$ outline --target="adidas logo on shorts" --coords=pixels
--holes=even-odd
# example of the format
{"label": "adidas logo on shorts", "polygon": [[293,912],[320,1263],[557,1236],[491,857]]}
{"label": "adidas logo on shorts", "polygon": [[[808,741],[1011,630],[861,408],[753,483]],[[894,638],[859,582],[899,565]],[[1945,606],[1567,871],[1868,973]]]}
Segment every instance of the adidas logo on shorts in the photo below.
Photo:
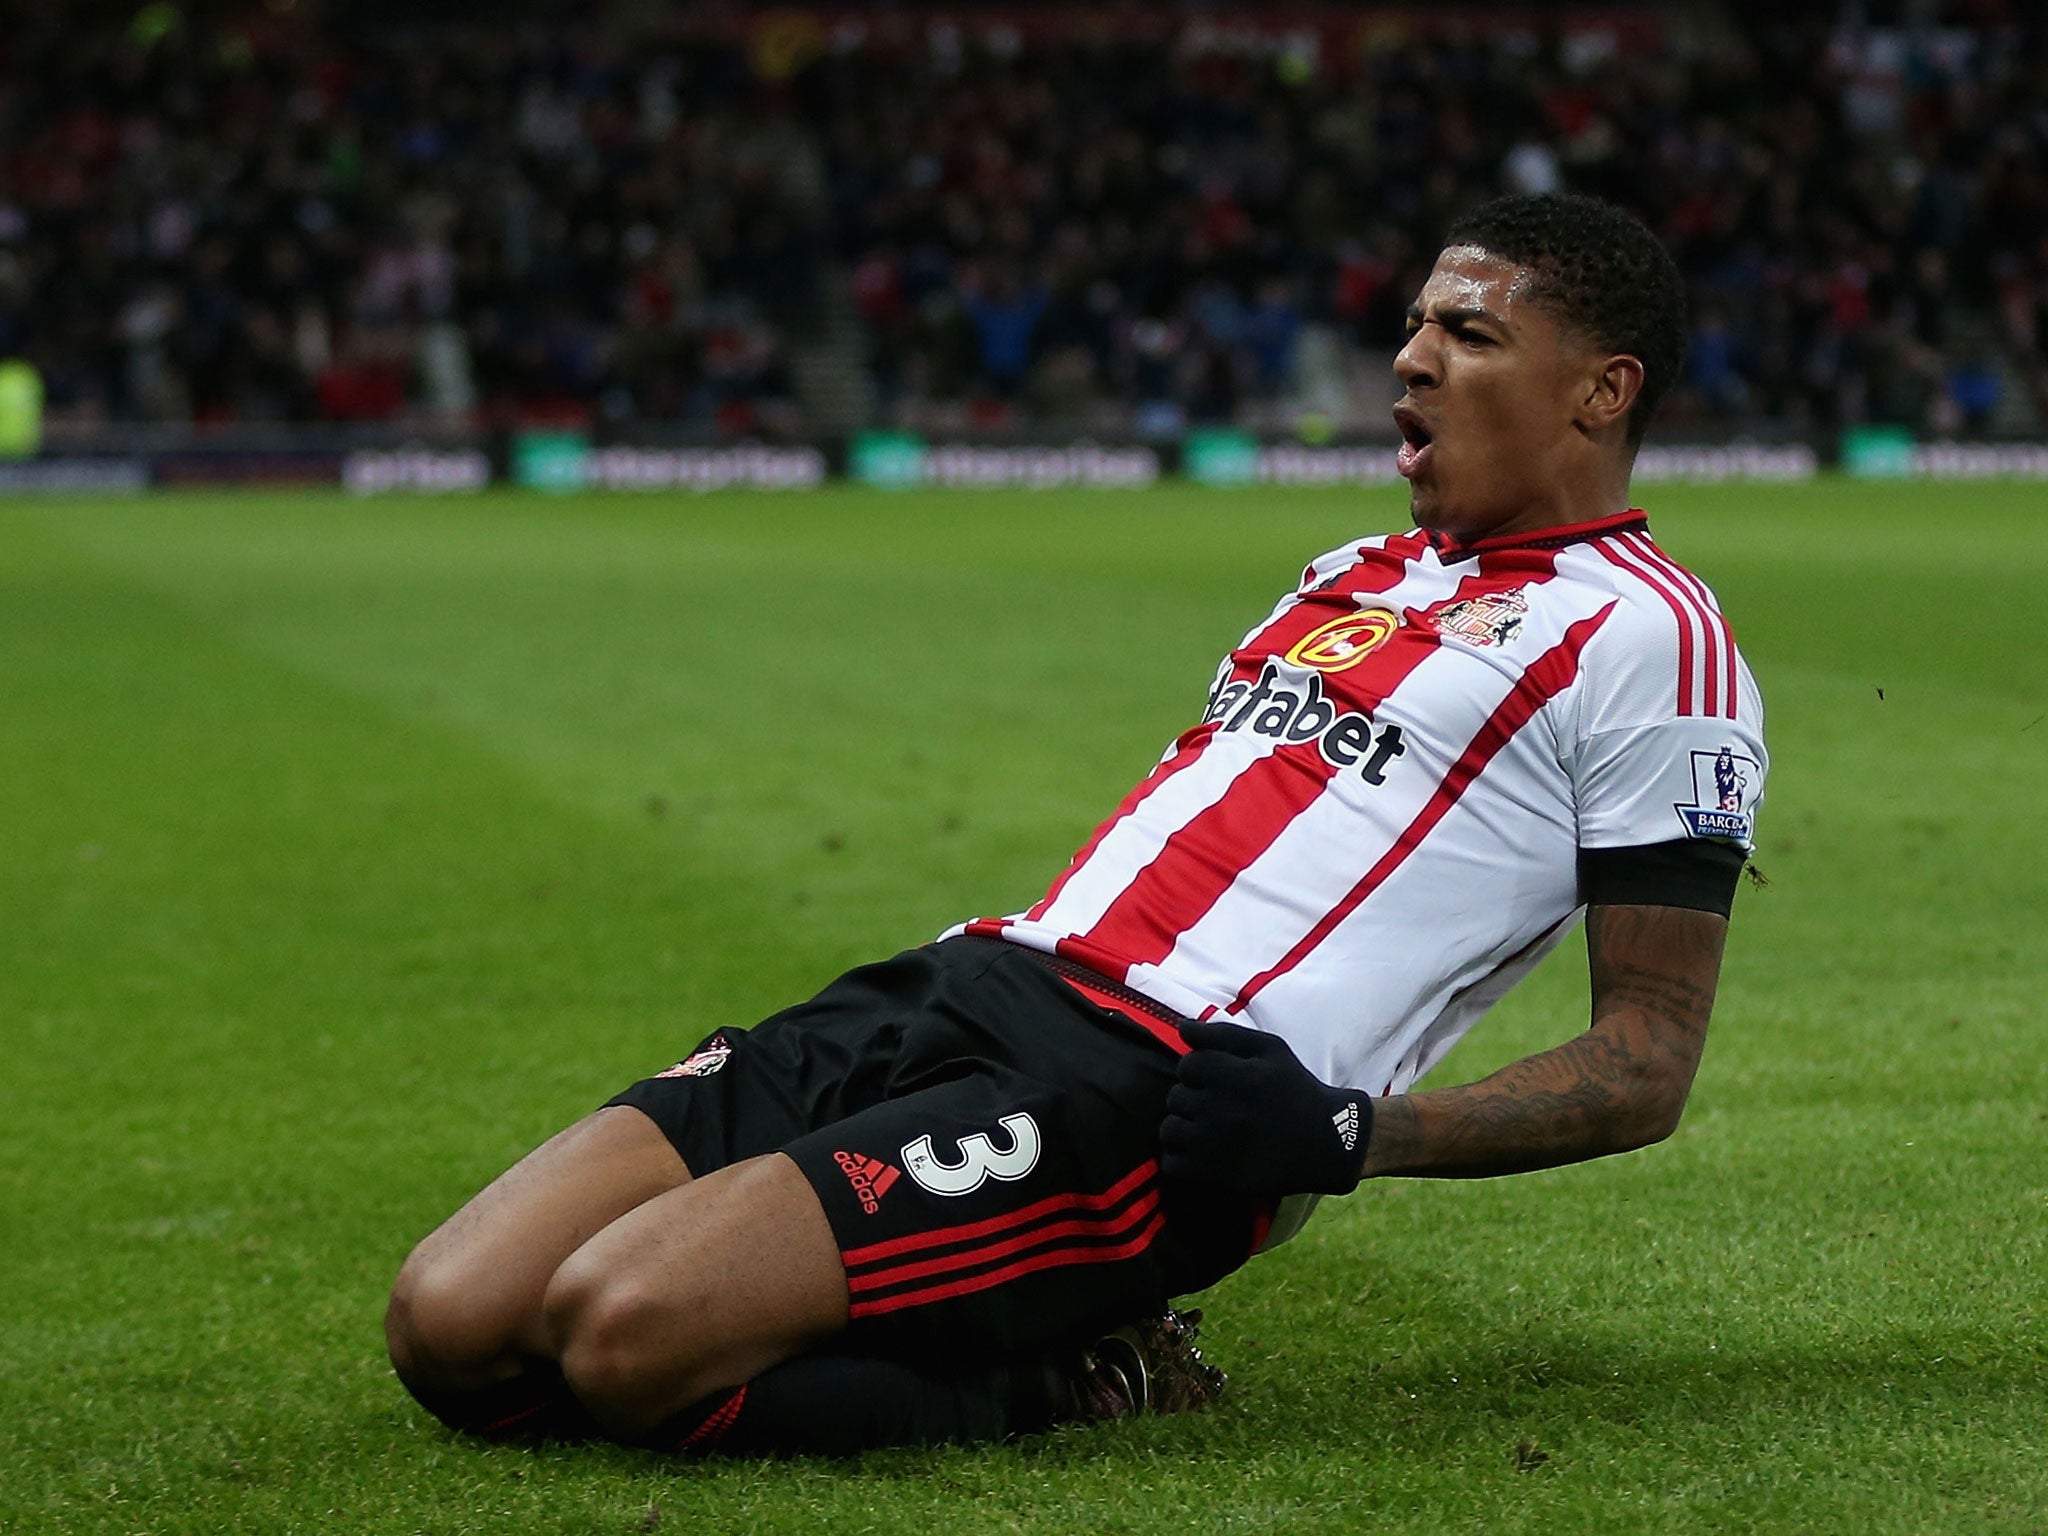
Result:
{"label": "adidas logo on shorts", "polygon": [[901,1170],[876,1158],[840,1151],[834,1153],[834,1160],[848,1179],[864,1213],[871,1215],[878,1211],[880,1200],[901,1176]]}

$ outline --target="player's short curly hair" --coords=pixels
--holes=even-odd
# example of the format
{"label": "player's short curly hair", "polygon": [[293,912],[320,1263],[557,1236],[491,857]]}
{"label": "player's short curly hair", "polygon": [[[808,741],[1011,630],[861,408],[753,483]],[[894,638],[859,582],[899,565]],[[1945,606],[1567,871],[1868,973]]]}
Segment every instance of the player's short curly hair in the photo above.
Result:
{"label": "player's short curly hair", "polygon": [[1628,420],[1628,443],[1639,444],[1655,410],[1679,372],[1687,342],[1685,284],[1674,260],[1656,236],[1636,218],[1615,205],[1577,193],[1505,197],[1483,204],[1455,222],[1444,241],[1445,246],[1475,246],[1535,273],[1532,300],[1603,348],[1636,356],[1645,369],[1642,389]]}

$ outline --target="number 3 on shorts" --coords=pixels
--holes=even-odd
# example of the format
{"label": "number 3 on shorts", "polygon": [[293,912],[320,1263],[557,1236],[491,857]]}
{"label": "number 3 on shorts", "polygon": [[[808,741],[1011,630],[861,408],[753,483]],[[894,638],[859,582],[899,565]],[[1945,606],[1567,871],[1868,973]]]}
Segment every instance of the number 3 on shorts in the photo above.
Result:
{"label": "number 3 on shorts", "polygon": [[901,1152],[904,1166],[916,1183],[936,1195],[957,1196],[971,1193],[992,1177],[1001,1181],[1014,1181],[1027,1175],[1036,1165],[1041,1151],[1041,1135],[1031,1115],[1022,1112],[1002,1117],[997,1124],[1010,1138],[1011,1146],[998,1152],[987,1134],[976,1132],[958,1141],[959,1161],[951,1164],[938,1160],[929,1134],[905,1144]]}

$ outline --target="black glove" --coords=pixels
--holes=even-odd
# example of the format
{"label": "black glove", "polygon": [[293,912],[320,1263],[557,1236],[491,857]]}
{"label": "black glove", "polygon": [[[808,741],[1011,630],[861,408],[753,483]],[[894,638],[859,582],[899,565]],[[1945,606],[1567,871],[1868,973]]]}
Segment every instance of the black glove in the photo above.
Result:
{"label": "black glove", "polygon": [[1254,1194],[1348,1193],[1358,1185],[1372,1125],[1372,1099],[1360,1090],[1330,1088],[1307,1070],[1281,1037],[1232,1024],[1182,1023],[1181,1034],[1194,1049],[1181,1059],[1161,1129],[1162,1169],[1167,1177],[1204,1182]]}

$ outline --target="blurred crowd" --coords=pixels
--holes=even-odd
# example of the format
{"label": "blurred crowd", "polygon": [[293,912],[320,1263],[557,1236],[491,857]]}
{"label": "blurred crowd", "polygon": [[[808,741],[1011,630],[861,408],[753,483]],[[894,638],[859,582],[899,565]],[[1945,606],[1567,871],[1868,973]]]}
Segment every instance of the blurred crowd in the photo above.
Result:
{"label": "blurred crowd", "polygon": [[31,0],[0,0],[0,348],[41,368],[53,422],[399,421],[424,426],[655,422],[728,435],[798,433],[833,411],[923,427],[1069,426],[1165,434],[1199,423],[1379,425],[1404,311],[1449,220],[1499,191],[1588,190],[1629,204],[1665,236],[1692,285],[1694,336],[1672,418],[1819,430],[1872,421],[1957,436],[2041,409],[2048,378],[2048,28],[1999,3],[1917,8],[1911,28],[1847,23],[1818,7],[1750,17],[1603,10],[1585,24],[1437,26],[1422,14],[1332,9],[1280,26],[1251,9],[1041,5],[817,11],[579,6],[563,18],[351,28],[284,0],[203,24],[162,2],[98,23]]}

